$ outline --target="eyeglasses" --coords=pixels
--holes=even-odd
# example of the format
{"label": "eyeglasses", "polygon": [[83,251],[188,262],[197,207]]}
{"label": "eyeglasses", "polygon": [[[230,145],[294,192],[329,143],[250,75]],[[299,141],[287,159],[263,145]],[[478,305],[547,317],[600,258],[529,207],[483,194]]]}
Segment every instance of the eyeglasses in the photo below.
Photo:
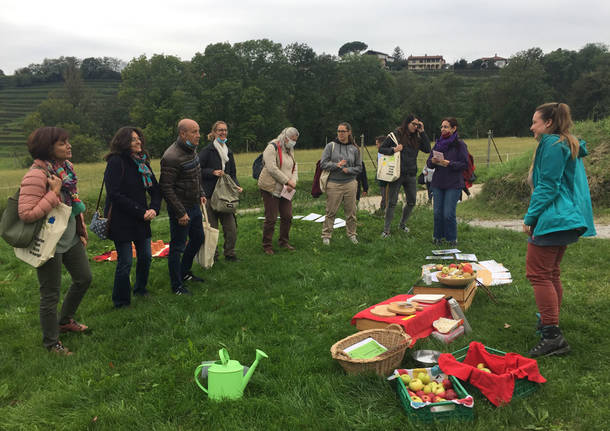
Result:
{"label": "eyeglasses", "polygon": [[226,132],[229,130],[227,129],[216,129],[216,132]]}
{"label": "eyeglasses", "polygon": [[415,126],[419,126],[419,122],[416,122],[414,121],[410,123],[411,125]]}
{"label": "eyeglasses", "polygon": [[348,133],[348,130],[337,130],[337,133]]}

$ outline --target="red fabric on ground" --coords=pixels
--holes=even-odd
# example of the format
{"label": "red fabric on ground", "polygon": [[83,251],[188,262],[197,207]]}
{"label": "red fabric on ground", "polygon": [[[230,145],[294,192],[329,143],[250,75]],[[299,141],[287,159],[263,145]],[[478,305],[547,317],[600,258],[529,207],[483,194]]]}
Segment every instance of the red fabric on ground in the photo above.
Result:
{"label": "red fabric on ground", "polygon": [[[444,353],[439,356],[439,366],[444,373],[454,376],[463,381],[468,381],[477,388],[496,406],[511,402],[516,378],[524,378],[537,383],[543,383],[547,380],[540,374],[536,359],[527,358],[515,353],[508,353],[504,356],[495,355],[486,351],[482,343],[474,341],[469,344],[469,349],[463,362],[457,361],[452,354]],[[488,373],[477,368],[477,363],[484,363],[493,373]]]}
{"label": "red fabric on ground", "polygon": [[[169,244],[165,243],[161,240],[151,241],[151,251],[152,257],[166,257],[169,253]],[[116,250],[112,250],[99,255],[92,258],[95,262],[110,261],[117,261],[117,255]],[[133,258],[136,258],[136,253],[134,244],[132,243]]]}
{"label": "red fabric on ground", "polygon": [[419,303],[425,308],[421,311],[417,311],[414,317],[408,316],[398,315],[394,317],[380,317],[372,314],[370,310],[379,305],[405,301],[415,295],[401,294],[374,305],[356,314],[351,320],[351,324],[355,325],[357,319],[366,319],[388,323],[388,324],[395,323],[401,325],[405,331],[412,339],[414,344],[417,339],[424,338],[430,335],[434,329],[432,323],[436,320],[442,317],[446,317],[451,318],[449,307],[445,299],[433,304],[429,304]]}

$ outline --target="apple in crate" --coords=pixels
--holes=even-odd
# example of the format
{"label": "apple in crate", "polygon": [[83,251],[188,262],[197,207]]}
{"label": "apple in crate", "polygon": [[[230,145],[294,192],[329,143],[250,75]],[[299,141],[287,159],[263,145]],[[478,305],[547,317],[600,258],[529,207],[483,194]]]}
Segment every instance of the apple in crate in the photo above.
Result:
{"label": "apple in crate", "polygon": [[420,390],[416,392],[416,395],[421,398],[421,397],[426,394],[422,391],[424,390]]}
{"label": "apple in crate", "polygon": [[445,378],[442,382],[442,384],[445,389],[445,390],[450,389],[452,388],[452,384],[450,380],[447,378]]}
{"label": "apple in crate", "polygon": [[422,389],[424,386],[424,385],[420,379],[411,379],[410,383],[409,384],[409,388],[414,391],[418,391]]}
{"label": "apple in crate", "polygon": [[457,398],[457,396],[456,392],[452,389],[449,389],[445,391],[445,399],[449,400],[453,400]]}
{"label": "apple in crate", "polygon": [[423,402],[432,402],[432,397],[430,395],[426,394],[421,397],[421,398]]}
{"label": "apple in crate", "polygon": [[411,379],[410,375],[406,373],[405,374],[401,374],[400,377],[404,384],[407,385],[410,383]]}
{"label": "apple in crate", "polygon": [[420,381],[421,380],[424,385],[426,385],[430,383],[431,381],[430,375],[429,374],[424,372],[420,372],[417,377]]}

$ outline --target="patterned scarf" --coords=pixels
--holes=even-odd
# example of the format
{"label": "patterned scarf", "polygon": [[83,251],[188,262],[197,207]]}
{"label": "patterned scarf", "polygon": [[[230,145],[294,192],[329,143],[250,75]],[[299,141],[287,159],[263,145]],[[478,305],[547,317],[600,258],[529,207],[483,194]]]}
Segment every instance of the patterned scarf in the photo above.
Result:
{"label": "patterned scarf", "polygon": [[54,161],[47,161],[47,169],[62,180],[62,185],[61,190],[65,193],[61,193],[63,203],[72,207],[72,215],[75,216],[85,211],[85,204],[80,200],[77,187],[77,177],[74,171],[72,163],[67,160],[62,163]]}
{"label": "patterned scarf", "polygon": [[149,188],[152,187],[152,172],[147,162],[147,158],[145,154],[138,155],[132,154],[132,158],[138,167],[138,171],[141,173],[143,183],[145,188]]}

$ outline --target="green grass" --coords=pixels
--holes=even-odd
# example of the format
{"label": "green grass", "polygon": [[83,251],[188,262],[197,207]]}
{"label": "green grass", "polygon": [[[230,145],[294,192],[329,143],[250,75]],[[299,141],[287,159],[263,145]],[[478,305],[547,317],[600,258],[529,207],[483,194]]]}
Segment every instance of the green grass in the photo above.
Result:
{"label": "green grass", "polygon": [[[155,430],[243,429],[276,430],[466,429],[476,430],[505,429],[585,430],[606,428],[610,416],[603,405],[610,385],[606,317],[610,301],[604,269],[610,252],[610,240],[585,239],[569,247],[561,269],[565,292],[561,326],[574,351],[568,357],[540,359],[539,367],[548,381],[532,396],[497,409],[479,395],[475,400],[475,420],[472,424],[418,425],[409,423],[391,386],[382,378],[374,376],[348,376],[330,356],[330,345],[355,331],[349,320],[358,310],[410,289],[431,249],[432,215],[428,209],[418,207],[413,214],[411,235],[397,234],[381,242],[382,219],[359,213],[360,246],[350,244],[343,229],[336,231],[329,249],[321,246],[320,224],[295,221],[290,235],[297,252],[281,252],[271,257],[262,254],[260,213],[239,215],[237,252],[242,261],[230,265],[222,259],[209,271],[195,270],[207,280],[202,286],[192,286],[193,297],[171,296],[166,259],[154,259],[149,286],[151,298],[134,301],[131,308],[117,311],[110,306],[114,263],[92,263],[93,283],[75,317],[92,327],[89,335],[68,334],[61,339],[76,355],[64,359],[47,354],[40,344],[36,271],[16,260],[7,244],[0,244],[0,377],[0,430],[54,429]],[[533,292],[524,275],[526,239],[516,232],[480,229],[459,225],[460,250],[504,263],[513,273],[513,285],[492,288],[500,304],[494,305],[484,293],[479,291],[467,315],[475,332],[446,346],[433,341],[419,341],[416,347],[455,351],[474,339],[499,350],[524,353],[536,342]],[[244,365],[251,365],[256,347],[265,351],[270,358],[261,362],[245,391],[244,398],[236,402],[211,403],[193,381],[193,371],[200,362],[217,358],[217,350],[223,346]],[[169,240],[168,223],[164,213],[153,224],[154,239]],[[92,238],[87,252],[92,256],[108,250],[112,244]],[[323,212],[323,201],[306,209],[296,208],[294,213]],[[414,364],[408,356],[403,365],[408,368]],[[64,291],[71,280],[64,274]]]}

